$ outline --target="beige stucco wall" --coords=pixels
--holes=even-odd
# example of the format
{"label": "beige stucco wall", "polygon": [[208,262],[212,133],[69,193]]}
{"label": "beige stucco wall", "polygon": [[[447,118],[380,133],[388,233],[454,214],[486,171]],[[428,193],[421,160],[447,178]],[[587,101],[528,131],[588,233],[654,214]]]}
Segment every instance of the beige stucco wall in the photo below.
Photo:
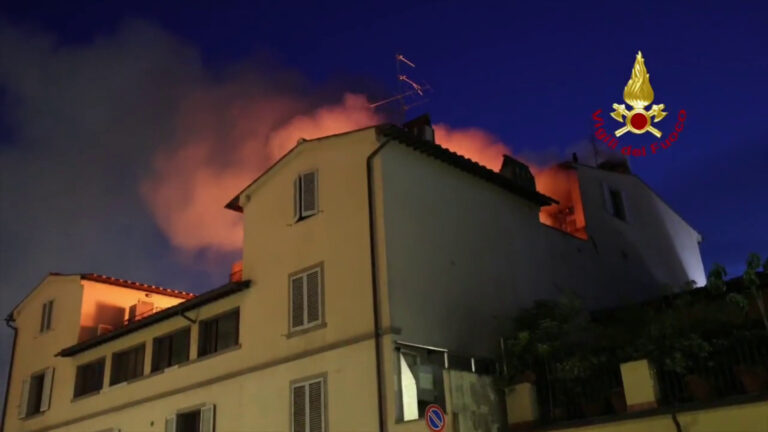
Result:
{"label": "beige stucco wall", "polygon": [[[23,380],[45,368],[56,367],[58,372],[62,363],[59,359],[54,358],[54,354],[61,348],[76,343],[79,325],[79,318],[78,314],[82,293],[79,276],[47,276],[16,309],[14,316],[17,333],[16,348],[12,362],[13,367],[8,392],[8,404],[5,416],[5,422],[8,432],[18,429],[18,411],[21,398]],[[50,300],[55,300],[51,321],[51,330],[40,334],[40,322],[42,314],[43,304]]]}

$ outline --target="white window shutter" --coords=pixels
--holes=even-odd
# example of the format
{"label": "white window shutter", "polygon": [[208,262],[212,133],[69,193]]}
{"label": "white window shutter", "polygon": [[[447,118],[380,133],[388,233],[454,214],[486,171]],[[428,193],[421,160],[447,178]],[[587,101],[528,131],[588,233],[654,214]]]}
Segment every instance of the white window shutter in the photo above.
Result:
{"label": "white window shutter", "polygon": [[304,276],[300,275],[291,279],[291,328],[297,328],[305,325],[305,310],[304,306],[305,302],[304,295]]}
{"label": "white window shutter", "polygon": [[296,221],[300,218],[300,214],[301,200],[300,201],[301,193],[301,178],[299,175],[294,181],[294,221]]}
{"label": "white window shutter", "polygon": [[323,383],[322,379],[308,384],[308,393],[309,419],[308,423],[309,428],[309,432],[324,432],[324,412],[323,408],[324,400]]}
{"label": "white window shutter", "polygon": [[311,215],[317,213],[317,171],[305,173],[301,177],[301,215],[302,217]]}
{"label": "white window shutter", "polygon": [[320,269],[314,270],[306,274],[306,302],[307,316],[306,323],[307,325],[321,321],[321,297],[320,274]]}
{"label": "white window shutter", "polygon": [[601,182],[601,184],[603,192],[603,196],[604,206],[606,210],[609,214],[613,215],[613,206],[609,188],[607,184],[603,182]]}
{"label": "white window shutter", "polygon": [[214,432],[215,412],[215,405],[207,405],[201,409],[200,422],[200,432]]}
{"label": "white window shutter", "polygon": [[41,398],[40,411],[43,412],[48,410],[50,406],[50,402],[52,386],[54,370],[55,368],[49,367],[45,372],[43,384],[43,388]]}
{"label": "white window shutter", "polygon": [[176,432],[176,416],[174,415],[175,416],[170,416],[166,417],[165,422],[165,432]]}
{"label": "white window shutter", "polygon": [[291,432],[307,432],[307,421],[306,386],[302,384],[293,387],[292,392],[292,427]]}
{"label": "white window shutter", "polygon": [[18,418],[25,418],[28,404],[29,387],[30,385],[30,381],[28,378],[23,380],[22,387],[22,392],[19,407]]}

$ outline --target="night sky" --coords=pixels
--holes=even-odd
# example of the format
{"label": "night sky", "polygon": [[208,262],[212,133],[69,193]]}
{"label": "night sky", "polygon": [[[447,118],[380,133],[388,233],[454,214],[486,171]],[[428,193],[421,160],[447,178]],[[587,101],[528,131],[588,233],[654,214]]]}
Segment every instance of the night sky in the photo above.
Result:
{"label": "night sky", "polygon": [[[407,73],[432,86],[426,102],[408,111],[408,117],[428,112],[434,121],[460,131],[473,128],[526,160],[548,164],[578,151],[586,159],[585,142],[592,130],[591,113],[601,108],[606,118],[613,103],[620,103],[638,49],[643,52],[657,103],[664,103],[671,116],[657,125],[668,134],[680,108],[688,113],[685,129],[672,147],[652,156],[631,159],[632,169],[703,236],[702,253],[706,269],[719,261],[734,275],[741,273],[748,252],[768,253],[768,81],[768,2],[511,2],[503,8],[479,2],[353,2],[337,5],[282,2],[178,2],[3,2],[0,17],[0,308],[5,314],[50,271],[100,273],[199,293],[223,282],[238,252],[213,229],[201,241],[184,236],[195,229],[202,208],[210,218],[237,218],[221,209],[227,199],[211,202],[198,193],[212,177],[228,199],[257,174],[269,160],[257,155],[249,168],[233,156],[270,147],[286,123],[301,131],[305,117],[323,118],[325,106],[339,107],[330,117],[352,110],[361,116],[351,124],[372,120],[343,95],[353,93],[378,101],[398,91],[394,54],[402,51],[417,67]],[[180,155],[184,149],[201,149],[196,167],[213,171],[176,180],[173,173],[188,171]],[[4,391],[11,332],[0,329],[0,391]],[[649,135],[621,138],[634,146],[653,142]]]}

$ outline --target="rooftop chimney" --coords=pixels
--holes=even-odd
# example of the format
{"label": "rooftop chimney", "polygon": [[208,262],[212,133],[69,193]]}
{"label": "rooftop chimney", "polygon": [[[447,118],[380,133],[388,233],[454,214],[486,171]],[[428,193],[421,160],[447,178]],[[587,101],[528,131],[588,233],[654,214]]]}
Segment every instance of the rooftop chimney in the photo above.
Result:
{"label": "rooftop chimney", "polygon": [[232,265],[229,281],[231,283],[239,282],[242,281],[242,277],[243,265],[242,260],[239,260]]}
{"label": "rooftop chimney", "polygon": [[527,165],[505,154],[503,157],[503,162],[501,167],[499,173],[512,180],[520,186],[530,190],[535,191],[536,189],[535,179]]}
{"label": "rooftop chimney", "polygon": [[434,131],[432,127],[430,118],[428,114],[424,114],[407,122],[403,124],[403,128],[417,136],[422,139],[434,142]]}

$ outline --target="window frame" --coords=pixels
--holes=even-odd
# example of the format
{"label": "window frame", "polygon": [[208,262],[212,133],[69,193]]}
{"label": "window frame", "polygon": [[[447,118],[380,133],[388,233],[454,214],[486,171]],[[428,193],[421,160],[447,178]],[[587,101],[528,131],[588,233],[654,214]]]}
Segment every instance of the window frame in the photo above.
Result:
{"label": "window frame", "polygon": [[[626,223],[630,223],[629,209],[627,201],[627,197],[623,190],[617,187],[614,187],[605,182],[601,182],[602,186],[604,205],[606,212],[615,218]],[[620,200],[621,208],[620,206],[621,215],[617,214],[617,203],[613,195],[617,195]]]}
{"label": "window frame", "polygon": [[[288,274],[288,336],[293,336],[301,334],[326,327],[325,294],[325,285],[324,280],[325,276],[324,263],[322,261]],[[308,305],[306,276],[315,271],[319,271],[318,282],[319,286],[318,301],[318,307],[319,319],[310,323],[308,320]],[[302,307],[303,313],[303,325],[293,327],[293,280],[299,277],[303,279],[302,285],[303,301]]]}
{"label": "window frame", "polygon": [[[179,432],[179,416],[196,412],[199,417],[198,432],[215,432],[216,428],[216,405],[212,403],[204,403],[179,409],[173,415],[165,417],[164,432]],[[205,411],[208,411],[210,418],[210,424],[202,424],[205,420]]]}
{"label": "window frame", "polygon": [[[444,363],[438,364],[434,358],[430,359],[430,356],[439,352],[444,361],[447,351],[437,351],[419,347],[396,344],[394,348],[395,355],[397,359],[395,371],[396,375],[395,402],[395,423],[405,423],[424,420],[424,408],[430,404],[437,404],[447,411],[445,382],[443,373],[446,368]],[[415,376],[416,389],[417,418],[405,419],[405,408],[403,400],[403,386],[401,356],[411,356],[416,359],[415,370],[410,372]],[[420,385],[418,372],[425,369],[430,369],[434,396],[431,400],[420,398]]]}
{"label": "window frame", "polygon": [[[294,210],[293,215],[294,223],[307,219],[319,213],[319,169],[313,169],[300,172],[294,179],[293,190],[293,198]],[[309,174],[314,174],[314,209],[306,211],[304,209],[304,177]]]}
{"label": "window frame", "polygon": [[[150,360],[150,373],[155,373],[190,361],[192,349],[191,342],[191,326],[188,325],[155,337],[152,340],[152,354]],[[186,359],[177,363],[172,363],[173,359],[173,336],[186,331],[187,337],[187,348]],[[161,368],[156,368],[158,349],[158,341],[165,338],[171,338],[169,344],[167,363],[167,365]]]}
{"label": "window frame", "polygon": [[[50,409],[54,371],[54,367],[47,367],[34,372],[22,380],[22,392],[18,407],[18,419],[24,419],[39,415]],[[35,399],[31,398],[32,392],[32,383],[39,378],[39,393]],[[35,411],[30,410],[30,404],[37,398]]]}
{"label": "window frame", "polygon": [[[74,387],[73,394],[73,399],[82,397],[100,392],[104,389],[104,382],[106,378],[106,356],[103,356],[83,363],[76,366]],[[100,384],[97,388],[90,391],[78,394],[77,391],[79,386],[78,385],[80,380],[78,380],[80,369],[89,366],[96,364],[101,364]]]}
{"label": "window frame", "polygon": [[50,299],[43,303],[43,308],[42,313],[39,333],[42,334],[48,332],[52,330],[52,311],[54,303],[54,299]]}
{"label": "window frame", "polygon": [[[240,345],[240,320],[241,316],[240,311],[240,307],[236,307],[204,319],[200,320],[198,324],[197,353],[197,358],[203,358]],[[212,351],[203,353],[202,348],[208,344],[203,344],[203,331],[204,325],[206,325],[212,321],[217,321],[231,314],[235,314],[237,316],[236,320],[235,335],[235,343],[231,346],[220,348],[219,343],[218,323],[216,324],[215,341],[215,347]]]}
{"label": "window frame", "polygon": [[[109,376],[109,385],[110,387],[129,382],[136,379],[143,377],[145,373],[146,353],[146,342],[142,342],[132,346],[112,353],[111,358]],[[132,351],[138,350],[139,348],[141,351],[141,359],[137,363],[139,367],[138,375],[131,377],[125,378],[120,381],[115,381],[115,373],[116,369],[115,367],[116,361],[115,363],[116,356],[124,355]]]}
{"label": "window frame", "polygon": [[294,417],[294,388],[303,386],[305,389],[305,407],[306,419],[310,419],[309,394],[309,385],[317,382],[321,382],[321,432],[329,432],[328,399],[328,375],[326,371],[322,373],[293,380],[289,384],[289,396],[288,400],[289,404],[289,432],[309,432],[309,422],[307,421],[305,425],[305,431],[299,431],[295,430]]}

